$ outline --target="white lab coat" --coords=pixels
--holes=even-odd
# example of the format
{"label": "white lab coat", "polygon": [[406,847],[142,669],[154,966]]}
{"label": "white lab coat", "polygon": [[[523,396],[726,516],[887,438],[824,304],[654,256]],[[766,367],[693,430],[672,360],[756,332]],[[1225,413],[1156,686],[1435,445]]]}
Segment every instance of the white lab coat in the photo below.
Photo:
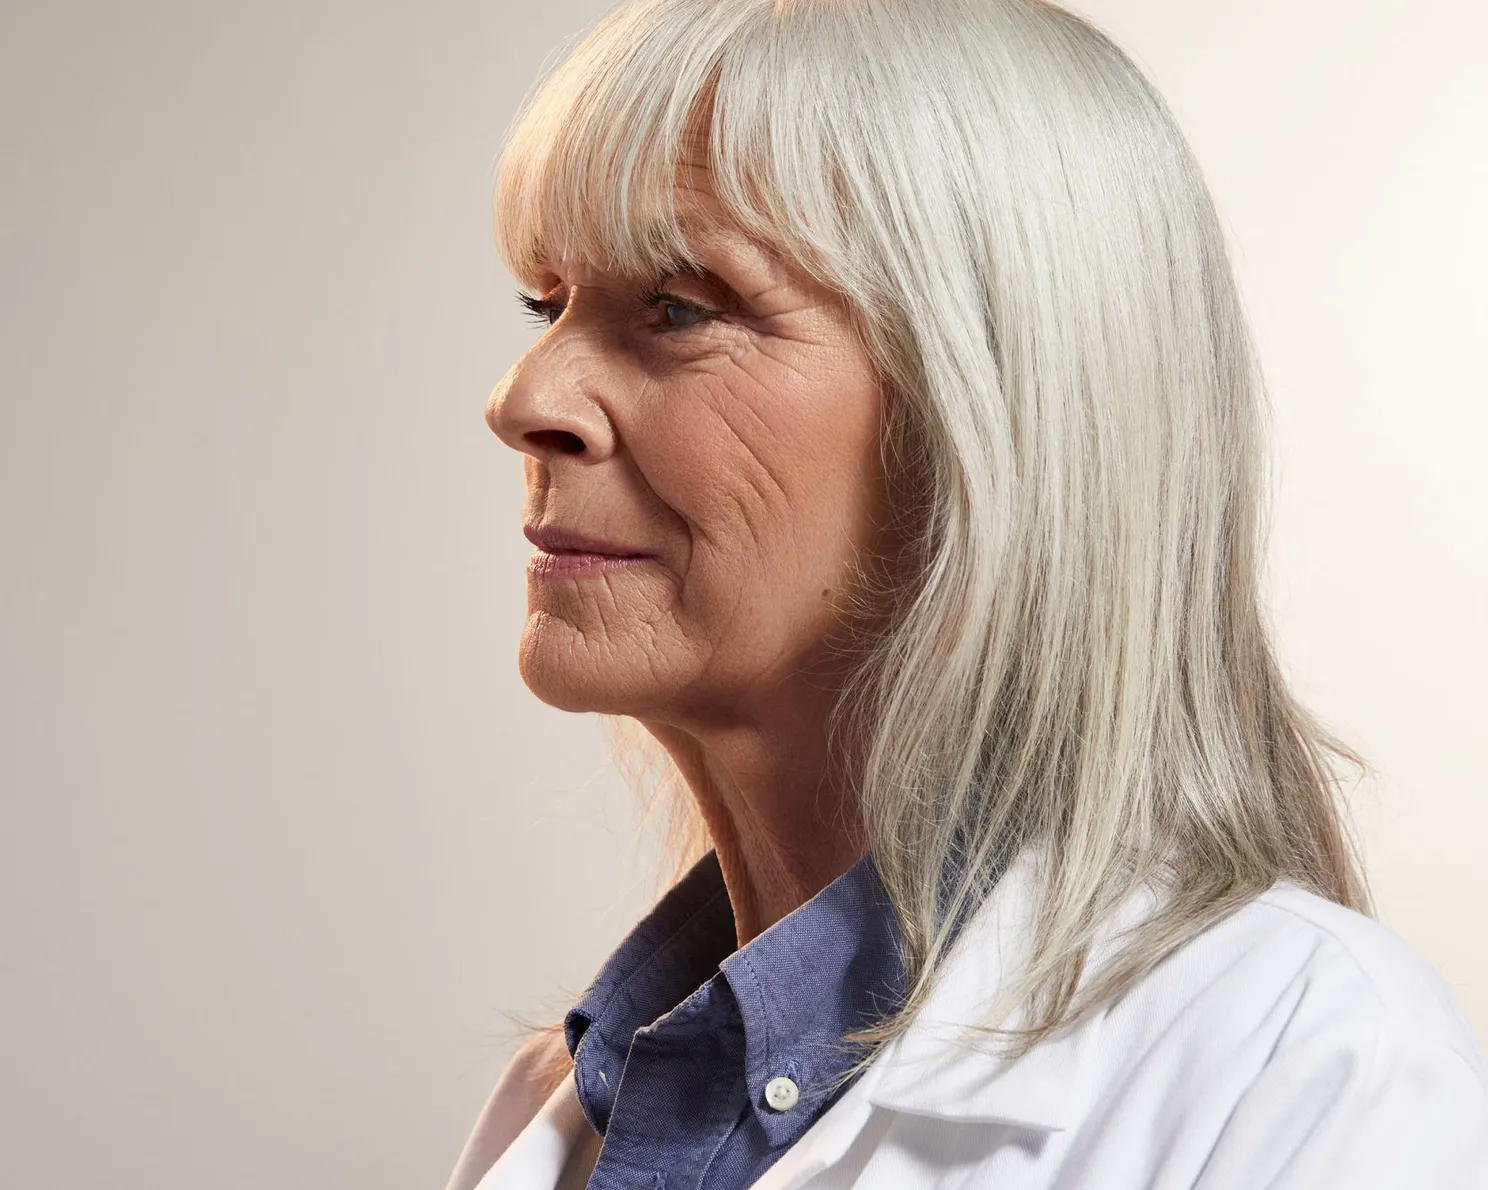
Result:
{"label": "white lab coat", "polygon": [[[1026,940],[1035,859],[1025,851],[965,929],[940,983],[907,1031],[883,1049],[866,1072],[753,1185],[760,1190],[1488,1190],[1488,1065],[1443,982],[1418,954],[1381,925],[1290,884],[1281,883],[1182,948],[1103,1011],[1012,1061],[956,1043],[959,1022],[976,1021]],[[578,1106],[571,1072],[535,1114],[511,1080],[496,1086],[447,1190],[581,1190],[598,1146]],[[1146,895],[1116,914],[1093,958],[1099,964],[1115,932],[1153,910]]]}

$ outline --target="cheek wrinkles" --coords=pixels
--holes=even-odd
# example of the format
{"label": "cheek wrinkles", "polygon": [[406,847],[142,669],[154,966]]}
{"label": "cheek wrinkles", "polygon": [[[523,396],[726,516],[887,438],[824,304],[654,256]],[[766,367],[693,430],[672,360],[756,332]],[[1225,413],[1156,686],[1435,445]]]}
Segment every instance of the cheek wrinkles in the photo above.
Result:
{"label": "cheek wrinkles", "polygon": [[[743,480],[758,501],[755,516],[750,518],[749,528],[757,545],[763,546],[769,539],[762,536],[766,526],[755,523],[759,514],[768,514],[773,507],[789,511],[789,492],[781,477],[766,460],[767,448],[778,437],[775,430],[761,418],[755,403],[738,395],[737,386],[721,383],[712,387],[709,411],[735,449],[729,451],[723,474],[726,480]],[[742,493],[730,491],[730,495],[743,511]]]}

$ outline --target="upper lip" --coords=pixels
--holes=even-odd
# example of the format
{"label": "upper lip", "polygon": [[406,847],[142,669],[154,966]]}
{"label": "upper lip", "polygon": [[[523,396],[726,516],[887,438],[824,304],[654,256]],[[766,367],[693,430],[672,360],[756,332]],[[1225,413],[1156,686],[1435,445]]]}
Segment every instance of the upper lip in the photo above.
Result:
{"label": "upper lip", "polygon": [[635,556],[649,556],[647,551],[564,527],[555,525],[542,526],[524,525],[523,531],[528,540],[537,547],[549,553],[590,553],[624,557]]}

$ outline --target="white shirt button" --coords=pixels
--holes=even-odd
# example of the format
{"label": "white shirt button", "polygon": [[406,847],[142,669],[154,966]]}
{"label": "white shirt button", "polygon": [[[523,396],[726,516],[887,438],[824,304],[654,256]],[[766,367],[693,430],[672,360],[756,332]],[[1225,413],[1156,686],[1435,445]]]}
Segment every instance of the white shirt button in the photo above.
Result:
{"label": "white shirt button", "polygon": [[770,1108],[778,1112],[787,1112],[795,1106],[799,1097],[799,1089],[796,1083],[788,1077],[780,1076],[770,1080],[765,1089],[765,1099]]}

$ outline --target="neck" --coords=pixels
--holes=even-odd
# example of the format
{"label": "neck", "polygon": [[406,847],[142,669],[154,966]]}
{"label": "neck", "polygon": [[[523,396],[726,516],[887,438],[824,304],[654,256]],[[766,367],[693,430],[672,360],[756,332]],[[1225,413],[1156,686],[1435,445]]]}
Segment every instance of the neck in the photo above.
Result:
{"label": "neck", "polygon": [[734,722],[702,728],[642,720],[643,725],[664,746],[688,784],[714,845],[734,912],[738,945],[742,946],[815,895],[865,853],[850,779],[827,753],[824,715],[790,707],[777,689],[770,722]]}

